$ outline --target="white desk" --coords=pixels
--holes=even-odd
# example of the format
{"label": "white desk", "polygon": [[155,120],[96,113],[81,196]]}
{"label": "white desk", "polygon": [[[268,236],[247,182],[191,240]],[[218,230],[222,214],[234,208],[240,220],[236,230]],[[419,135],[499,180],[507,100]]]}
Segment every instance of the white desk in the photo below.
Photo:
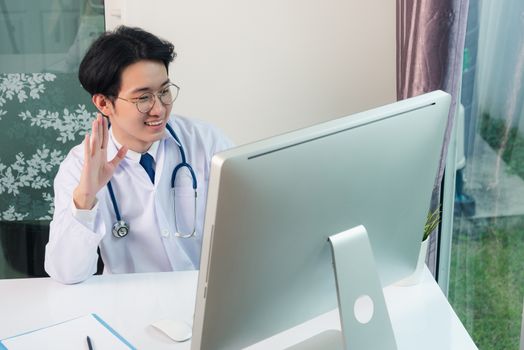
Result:
{"label": "white desk", "polygon": [[[190,342],[176,344],[148,324],[163,318],[182,319],[192,323],[197,277],[197,272],[160,273],[95,276],[83,283],[75,285],[62,285],[48,278],[0,280],[0,339],[90,313],[96,313],[139,349],[161,350],[166,349],[190,349]],[[423,283],[410,287],[400,287],[392,286],[385,289],[385,296],[399,349],[425,349],[430,350],[457,349],[462,350],[477,349],[471,339],[427,269]],[[323,330],[332,328],[340,329],[337,310],[333,310],[312,320],[277,335],[253,346],[249,349],[281,349],[295,344]]]}

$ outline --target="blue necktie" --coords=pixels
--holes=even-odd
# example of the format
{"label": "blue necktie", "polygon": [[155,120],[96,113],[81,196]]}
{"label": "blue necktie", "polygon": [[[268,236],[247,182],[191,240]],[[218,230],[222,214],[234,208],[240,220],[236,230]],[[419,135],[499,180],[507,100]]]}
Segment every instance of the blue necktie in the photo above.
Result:
{"label": "blue necktie", "polygon": [[152,183],[154,183],[155,171],[153,167],[153,158],[149,153],[145,153],[141,156],[140,163],[143,168],[144,168],[148,175]]}

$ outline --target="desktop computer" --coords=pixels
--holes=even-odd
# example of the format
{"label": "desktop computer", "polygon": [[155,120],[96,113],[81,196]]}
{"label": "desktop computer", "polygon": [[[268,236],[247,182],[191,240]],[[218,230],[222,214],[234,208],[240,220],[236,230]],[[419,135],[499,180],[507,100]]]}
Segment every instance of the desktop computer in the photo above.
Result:
{"label": "desktop computer", "polygon": [[[353,276],[372,265],[359,263],[365,260],[374,264],[371,271],[380,289],[406,277],[414,270],[439,163],[451,96],[441,91],[436,91],[388,105],[231,149],[214,156],[209,184],[201,261],[193,329],[192,349],[237,349],[245,347],[345,304],[346,291],[365,283]],[[347,240],[341,245],[334,245],[334,237],[340,233],[352,235],[356,229],[364,240]],[[346,334],[342,318],[345,345],[350,344],[351,334]],[[344,274],[350,268],[357,272]]]}

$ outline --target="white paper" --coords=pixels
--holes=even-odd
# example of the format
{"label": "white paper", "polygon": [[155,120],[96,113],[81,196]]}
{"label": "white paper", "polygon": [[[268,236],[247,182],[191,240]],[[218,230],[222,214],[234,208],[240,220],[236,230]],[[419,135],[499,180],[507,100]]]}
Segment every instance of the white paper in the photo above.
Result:
{"label": "white paper", "polygon": [[2,340],[2,344],[9,350],[49,349],[56,350],[88,349],[87,342],[87,336],[90,337],[94,350],[103,349],[110,349],[115,350],[124,349],[128,350],[131,348],[115,335],[91,314],[55,325],[44,328],[10,338]]}

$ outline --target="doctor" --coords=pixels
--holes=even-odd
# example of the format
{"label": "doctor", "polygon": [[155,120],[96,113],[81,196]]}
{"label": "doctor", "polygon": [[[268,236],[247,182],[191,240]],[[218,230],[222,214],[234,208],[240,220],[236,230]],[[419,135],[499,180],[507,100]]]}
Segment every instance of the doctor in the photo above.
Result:
{"label": "doctor", "polygon": [[100,112],[92,124],[91,134],[87,134],[83,143],[74,147],[62,163],[54,181],[55,209],[45,256],[45,269],[51,277],[63,283],[77,283],[85,280],[97,271],[98,247],[104,264],[104,273],[126,273],[199,269],[206,194],[212,155],[233,145],[218,129],[202,122],[171,115],[172,104],[177,97],[179,89],[168,77],[168,67],[176,55],[172,44],[138,28],[120,27],[114,31],[102,34],[91,46],[80,65],[79,78],[82,85],[92,96],[92,101]]}

